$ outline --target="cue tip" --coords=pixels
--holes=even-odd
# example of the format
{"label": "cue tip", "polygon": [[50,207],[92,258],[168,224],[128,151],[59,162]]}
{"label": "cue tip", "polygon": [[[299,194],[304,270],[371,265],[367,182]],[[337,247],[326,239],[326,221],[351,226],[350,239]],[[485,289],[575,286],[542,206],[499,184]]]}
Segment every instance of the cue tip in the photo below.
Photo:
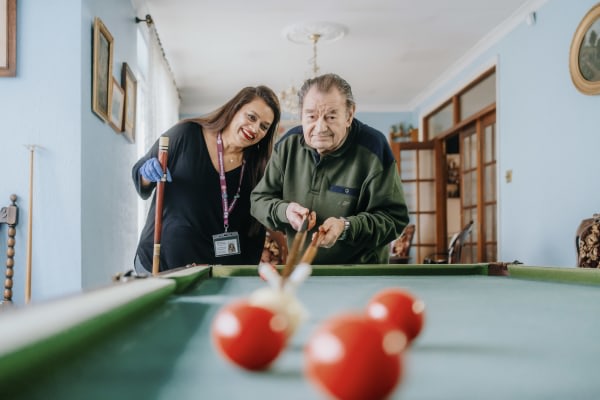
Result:
{"label": "cue tip", "polygon": [[42,150],[46,149],[43,146],[35,144],[23,144],[23,146],[27,148],[30,151],[34,151],[37,149]]}

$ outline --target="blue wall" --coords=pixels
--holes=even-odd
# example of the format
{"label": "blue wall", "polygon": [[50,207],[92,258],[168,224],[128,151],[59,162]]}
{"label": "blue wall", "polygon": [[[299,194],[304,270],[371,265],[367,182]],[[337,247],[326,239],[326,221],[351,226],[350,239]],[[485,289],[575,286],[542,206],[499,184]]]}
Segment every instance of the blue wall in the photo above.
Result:
{"label": "blue wall", "polygon": [[537,24],[531,27],[523,23],[498,45],[499,61],[499,174],[501,178],[509,168],[513,171],[513,183],[500,182],[500,231],[501,257],[506,260],[517,258],[522,261],[544,265],[576,265],[574,234],[581,220],[600,210],[600,190],[595,183],[600,170],[596,162],[600,145],[600,128],[598,122],[600,111],[600,96],[591,96],[580,93],[572,83],[569,71],[569,54],[572,38],[580,20],[598,0],[557,0],[549,2],[537,12]]}
{"label": "blue wall", "polygon": [[[387,137],[392,125],[397,125],[402,122],[407,127],[412,124],[416,128],[418,124],[414,120],[413,114],[409,112],[395,112],[397,113],[389,112],[380,113],[372,112],[363,112],[357,111],[356,118],[362,122],[380,131]],[[360,104],[356,107],[360,110]]]}
{"label": "blue wall", "polygon": [[[425,115],[467,82],[496,63],[497,75],[497,123],[499,259],[505,261],[519,260],[525,263],[537,265],[575,266],[576,256],[574,241],[575,231],[583,218],[588,218],[600,209],[600,191],[594,183],[600,170],[595,163],[600,142],[600,131],[597,120],[600,109],[600,96],[589,96],[578,92],[571,80],[569,69],[569,52],[574,33],[583,16],[596,4],[597,0],[551,0],[543,3],[536,11],[536,23],[531,26],[526,24],[524,18],[507,34],[479,54],[471,63],[436,86],[432,94],[420,102],[414,111],[419,115]],[[507,183],[504,177],[507,170],[512,170],[512,183]]]}
{"label": "blue wall", "polygon": [[137,215],[138,197],[131,180],[131,169],[138,157],[136,146],[128,142],[122,134],[118,134],[108,125],[102,122],[91,110],[91,90],[92,50],[91,46],[93,21],[95,16],[100,17],[114,38],[113,75],[120,83],[122,63],[127,62],[135,75],[138,71],[137,58],[137,30],[139,26],[135,22],[135,13],[129,1],[117,0],[85,0],[82,16],[83,24],[81,36],[83,45],[81,66],[83,78],[81,95],[82,109],[81,185],[82,243],[82,287],[91,287],[110,282],[111,275],[132,268],[134,254],[137,243]]}
{"label": "blue wall", "polygon": [[[16,239],[13,299],[16,304],[24,303],[27,229],[29,218],[29,152],[24,144],[35,144],[42,147],[35,151],[33,175],[31,295],[34,301],[77,292],[84,288],[109,284],[113,274],[130,266],[136,242],[137,206],[129,172],[136,157],[136,149],[91,112],[91,52],[93,17],[100,16],[115,38],[114,75],[119,79],[121,61],[126,60],[136,66],[134,12],[129,1],[56,0],[52,1],[31,0],[17,2],[17,77],[0,79],[0,171],[0,206],[8,205],[10,193],[19,195],[20,216]],[[0,234],[1,261],[4,266],[7,227],[3,224]]]}
{"label": "blue wall", "polygon": [[[0,189],[0,204],[7,205],[9,193],[19,195],[20,217],[16,239],[14,298],[16,302],[22,302],[24,297],[26,247],[29,200],[29,153],[24,144],[35,144],[42,147],[34,153],[32,219],[32,297],[45,297],[78,290],[81,286],[81,198],[81,85],[81,3],[75,0],[59,0],[54,2],[34,1],[19,1],[17,9],[17,78],[0,78],[1,141],[0,169],[2,173]],[[5,243],[5,230],[2,229],[2,250]]]}

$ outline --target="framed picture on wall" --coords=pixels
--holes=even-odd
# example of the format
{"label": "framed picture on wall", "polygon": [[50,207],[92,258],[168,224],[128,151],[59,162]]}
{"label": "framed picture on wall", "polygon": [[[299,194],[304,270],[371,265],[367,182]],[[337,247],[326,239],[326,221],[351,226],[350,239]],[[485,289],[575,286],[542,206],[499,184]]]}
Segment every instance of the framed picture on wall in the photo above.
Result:
{"label": "framed picture on wall", "polygon": [[447,198],[460,198],[460,154],[447,154],[446,158],[447,178]]}
{"label": "framed picture on wall", "polygon": [[123,63],[122,70],[121,84],[124,90],[125,95],[124,102],[124,111],[123,130],[128,141],[135,143],[136,113],[137,89],[137,81],[133,73],[127,63]]}
{"label": "framed picture on wall", "polygon": [[0,0],[0,77],[10,77],[16,75],[16,0]]}
{"label": "framed picture on wall", "polygon": [[571,44],[569,62],[570,72],[572,80],[577,89],[587,95],[600,94],[600,3],[589,10],[577,27]]}
{"label": "framed picture on wall", "polygon": [[122,131],[123,123],[124,99],[124,91],[121,87],[116,79],[113,76],[111,80],[112,86],[111,92],[110,107],[109,124],[115,131],[120,133]]}
{"label": "framed picture on wall", "polygon": [[94,21],[93,36],[93,51],[92,92],[92,110],[105,122],[109,121],[110,104],[112,85],[113,38],[112,36],[102,21],[96,17]]}

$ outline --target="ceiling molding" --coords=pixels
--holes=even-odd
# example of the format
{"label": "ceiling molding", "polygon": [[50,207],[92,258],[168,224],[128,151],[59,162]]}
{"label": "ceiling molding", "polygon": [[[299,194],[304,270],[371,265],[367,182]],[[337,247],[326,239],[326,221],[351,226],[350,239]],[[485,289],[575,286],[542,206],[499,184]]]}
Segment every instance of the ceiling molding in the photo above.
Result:
{"label": "ceiling molding", "polygon": [[[440,75],[440,77],[432,82],[426,89],[411,100],[408,106],[414,110],[427,99],[434,95],[437,90],[456,79],[456,76],[470,66],[487,51],[495,45],[518,26],[527,23],[527,17],[530,13],[538,10],[548,0],[532,0],[521,7],[510,17],[484,37],[470,50],[454,64]],[[454,82],[451,89],[446,91],[447,95],[440,96],[440,103],[446,100],[472,80]],[[477,74],[490,68],[492,66],[487,64],[477,69]]]}

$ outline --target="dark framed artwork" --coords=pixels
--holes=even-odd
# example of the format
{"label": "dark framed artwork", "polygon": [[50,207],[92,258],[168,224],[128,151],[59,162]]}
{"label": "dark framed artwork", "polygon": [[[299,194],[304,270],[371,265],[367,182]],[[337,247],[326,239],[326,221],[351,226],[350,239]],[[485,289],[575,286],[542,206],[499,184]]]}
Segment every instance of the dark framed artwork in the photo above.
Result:
{"label": "dark framed artwork", "polygon": [[600,3],[591,8],[578,25],[571,44],[569,62],[570,72],[572,80],[577,89],[585,94],[591,95],[600,93]]}
{"label": "dark framed artwork", "polygon": [[108,123],[118,133],[122,132],[123,122],[124,98],[124,91],[119,84],[117,80],[113,77],[111,77],[111,84],[112,84],[110,104],[110,111]]}
{"label": "dark framed artwork", "polygon": [[0,77],[9,77],[16,76],[16,0],[0,0]]}
{"label": "dark framed artwork", "polygon": [[105,122],[109,121],[110,104],[112,85],[113,38],[112,36],[102,21],[97,16],[94,20],[93,37],[93,60],[92,83],[92,110]]}
{"label": "dark framed artwork", "polygon": [[127,63],[123,63],[122,68],[121,84],[124,90],[124,109],[123,128],[124,134],[128,141],[135,144],[136,114],[137,88],[137,81],[132,71]]}
{"label": "dark framed artwork", "polygon": [[446,158],[447,168],[447,186],[446,184],[448,198],[460,198],[460,154],[447,154]]}

